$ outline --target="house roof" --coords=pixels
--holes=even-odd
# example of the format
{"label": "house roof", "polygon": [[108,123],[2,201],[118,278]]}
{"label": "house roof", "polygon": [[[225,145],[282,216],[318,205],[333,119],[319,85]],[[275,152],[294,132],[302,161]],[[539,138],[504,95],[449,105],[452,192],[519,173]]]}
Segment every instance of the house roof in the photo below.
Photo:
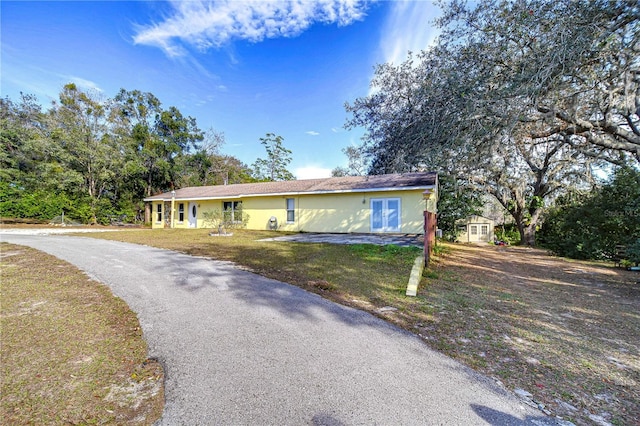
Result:
{"label": "house roof", "polygon": [[[175,200],[181,200],[215,199],[286,195],[358,192],[389,191],[396,191],[434,188],[437,183],[437,174],[433,172],[426,173],[415,173],[340,177],[286,181],[250,183],[226,185],[190,187],[175,190]],[[146,201],[171,200],[172,195],[169,191],[143,199]]]}

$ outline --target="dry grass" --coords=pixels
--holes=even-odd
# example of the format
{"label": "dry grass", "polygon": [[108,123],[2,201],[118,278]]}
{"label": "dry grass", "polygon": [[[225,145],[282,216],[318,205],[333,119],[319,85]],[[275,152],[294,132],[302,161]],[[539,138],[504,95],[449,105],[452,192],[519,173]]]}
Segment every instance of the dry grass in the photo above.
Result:
{"label": "dry grass", "polygon": [[[498,378],[510,389],[524,389],[553,413],[579,424],[597,424],[600,420],[618,425],[637,425],[640,417],[640,315],[640,275],[601,264],[572,261],[548,256],[544,251],[513,247],[445,245],[446,255],[438,258],[425,273],[417,297],[405,297],[404,292],[416,250],[392,248],[255,241],[273,236],[271,232],[234,231],[233,237],[209,237],[206,230],[150,230],[146,231],[94,234],[90,237],[125,241],[172,249],[191,254],[233,261],[260,274],[306,288],[337,302],[367,310],[423,337],[426,343],[483,373]],[[385,306],[392,306],[398,310],[379,310]]]}
{"label": "dry grass", "polygon": [[193,255],[232,261],[258,274],[302,287],[344,304],[361,306],[362,304],[380,307],[403,299],[414,258],[422,251],[416,247],[400,248],[393,246],[382,247],[370,245],[359,245],[305,244],[286,242],[257,241],[283,234],[278,232],[234,230],[231,237],[208,236],[209,230],[160,229],[91,234],[82,234],[94,238],[123,241],[170,249]]}
{"label": "dry grass", "polygon": [[412,317],[414,330],[420,334],[434,347],[484,373],[498,378],[511,389],[521,388],[531,393],[534,399],[551,411],[578,424],[595,424],[601,419],[612,424],[629,425],[639,424],[640,412],[640,274],[613,268],[609,265],[568,260],[549,256],[545,251],[515,247],[471,246],[451,245],[449,254],[432,269],[428,285],[421,287],[419,297],[425,304]]}
{"label": "dry grass", "polygon": [[92,280],[72,266],[56,258],[29,248],[2,243],[0,247],[2,274],[0,321],[2,333],[2,377],[0,403],[2,423],[14,425],[56,424],[151,424],[161,416],[163,405],[163,373],[160,364],[146,359],[147,350],[137,318],[122,300],[115,297],[108,288]]}

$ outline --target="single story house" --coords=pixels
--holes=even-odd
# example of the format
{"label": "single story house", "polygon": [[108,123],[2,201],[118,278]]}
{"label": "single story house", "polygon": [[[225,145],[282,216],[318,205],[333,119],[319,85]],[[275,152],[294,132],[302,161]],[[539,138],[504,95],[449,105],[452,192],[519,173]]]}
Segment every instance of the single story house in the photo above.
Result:
{"label": "single story house", "polygon": [[338,177],[289,181],[266,182],[196,187],[187,187],[145,198],[145,202],[152,203],[152,228],[193,228],[214,227],[209,219],[215,213],[227,223],[241,223],[246,229],[263,230],[269,229],[299,232],[352,233],[424,233],[424,211],[437,213],[437,173],[407,173],[382,175]]}
{"label": "single story house", "polygon": [[456,227],[459,232],[457,240],[461,242],[494,242],[494,232],[495,222],[493,219],[477,215],[471,215],[465,219],[457,221]]}

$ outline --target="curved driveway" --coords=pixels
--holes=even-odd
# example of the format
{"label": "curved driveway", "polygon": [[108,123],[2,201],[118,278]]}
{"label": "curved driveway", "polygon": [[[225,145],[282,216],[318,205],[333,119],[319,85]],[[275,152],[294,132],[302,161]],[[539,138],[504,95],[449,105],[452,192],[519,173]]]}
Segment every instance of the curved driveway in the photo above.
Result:
{"label": "curved driveway", "polygon": [[70,262],[107,285],[137,313],[149,348],[149,355],[162,361],[166,375],[166,406],[161,425],[353,425],[396,425],[553,424],[551,420],[496,385],[493,381],[430,349],[416,337],[364,312],[338,305],[298,288],[244,271],[229,263],[210,260],[144,246],[88,238],[57,236],[31,236],[4,234],[0,240],[31,246]]}

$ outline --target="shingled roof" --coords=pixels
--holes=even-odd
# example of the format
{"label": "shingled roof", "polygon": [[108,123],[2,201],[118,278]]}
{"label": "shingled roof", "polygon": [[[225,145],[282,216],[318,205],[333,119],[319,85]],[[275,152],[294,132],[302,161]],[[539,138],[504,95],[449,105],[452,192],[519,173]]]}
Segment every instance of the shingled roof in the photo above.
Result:
{"label": "shingled roof", "polygon": [[[432,172],[424,173],[389,174],[384,175],[339,177],[288,181],[250,183],[226,185],[190,187],[175,190],[175,198],[179,200],[238,198],[263,196],[329,193],[362,192],[425,189],[433,188],[437,182],[437,174]],[[171,200],[172,196],[170,192],[166,192],[146,198],[143,201]]]}

